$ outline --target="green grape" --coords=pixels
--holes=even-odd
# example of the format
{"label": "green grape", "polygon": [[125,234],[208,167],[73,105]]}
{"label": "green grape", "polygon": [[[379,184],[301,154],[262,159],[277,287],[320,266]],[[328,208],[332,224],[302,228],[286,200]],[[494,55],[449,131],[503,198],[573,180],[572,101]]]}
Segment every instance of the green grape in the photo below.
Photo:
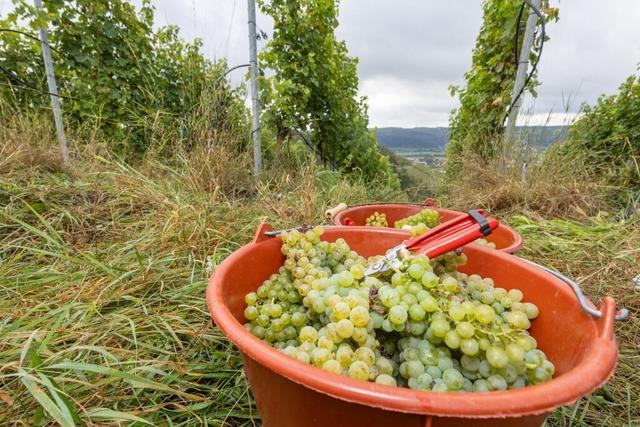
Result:
{"label": "green grape", "polygon": [[455,278],[448,276],[443,279],[441,283],[444,290],[448,292],[456,292],[459,288],[458,282]]}
{"label": "green grape", "polygon": [[545,382],[551,379],[551,377],[547,371],[541,367],[538,367],[528,373],[528,377],[529,381],[533,384],[538,384],[544,382]]}
{"label": "green grape", "polygon": [[542,363],[542,365],[541,367],[547,372],[550,377],[555,373],[555,367],[551,361],[545,359]]}
{"label": "green grape", "polygon": [[530,322],[528,318],[525,313],[518,311],[513,311],[508,314],[507,319],[510,325],[516,328],[521,329],[528,329],[530,326]]}
{"label": "green grape", "polygon": [[291,317],[291,322],[294,326],[299,327],[303,326],[307,321],[307,316],[304,314],[300,312],[295,312]]}
{"label": "green grape", "polygon": [[487,379],[487,383],[489,390],[496,391],[502,390],[506,390],[507,388],[507,382],[502,376],[494,374],[494,375],[489,376]]}
{"label": "green grape", "polygon": [[409,316],[410,316],[412,320],[419,321],[424,319],[426,315],[425,309],[421,306],[417,304],[414,304],[410,306],[409,311]]}
{"label": "green grape", "polygon": [[309,364],[310,362],[310,356],[307,352],[301,351],[297,351],[295,355],[295,358],[301,362]]}
{"label": "green grape", "polygon": [[478,370],[479,366],[479,359],[465,354],[460,359],[461,366],[466,370],[470,371],[471,372],[475,372]]}
{"label": "green grape", "polygon": [[430,375],[433,379],[440,378],[442,377],[442,372],[440,368],[436,366],[427,366],[426,369],[426,373]]}
{"label": "green grape", "polygon": [[475,329],[473,325],[469,322],[464,321],[459,323],[456,327],[456,331],[460,337],[465,338],[469,338],[473,336],[475,332]]}
{"label": "green grape", "polygon": [[339,337],[343,339],[347,339],[352,336],[355,328],[351,320],[347,319],[343,319],[338,321],[336,325],[336,331]]}
{"label": "green grape", "polygon": [[448,313],[451,318],[456,321],[460,321],[464,318],[466,314],[464,309],[461,305],[457,304],[453,305],[449,308]]}
{"label": "green grape", "polygon": [[379,374],[375,379],[375,383],[390,386],[397,386],[396,380],[390,375],[388,374]]}
{"label": "green grape", "polygon": [[434,384],[432,387],[432,391],[440,392],[444,392],[448,391],[448,388],[445,382],[440,378],[436,378],[433,382]]}
{"label": "green grape", "polygon": [[422,299],[421,298],[420,303],[421,309],[422,307],[425,312],[431,313],[437,310],[438,308],[438,303],[436,299],[432,296],[429,294]]}
{"label": "green grape", "polygon": [[472,356],[477,355],[480,349],[479,346],[478,341],[472,338],[465,338],[460,341],[460,351],[466,355]]}
{"label": "green grape", "polygon": [[244,315],[247,320],[252,321],[250,320],[254,320],[259,316],[259,312],[258,309],[254,306],[250,305],[249,304],[244,311]]}
{"label": "green grape", "polygon": [[364,345],[369,336],[368,333],[367,329],[363,327],[359,327],[361,328],[355,328],[351,337],[354,341],[361,345]]}
{"label": "green grape", "polygon": [[444,356],[446,357],[440,357],[437,364],[441,371],[443,371],[447,369],[452,368],[454,367],[453,362],[451,358]]}
{"label": "green grape", "polygon": [[485,337],[481,337],[478,341],[478,345],[480,350],[482,351],[486,351],[490,346],[491,345],[489,340]]}
{"label": "green grape", "polygon": [[517,378],[517,374],[516,370],[514,366],[510,364],[507,364],[507,365],[504,369],[500,370],[500,375],[510,384],[514,382]]}
{"label": "green grape", "polygon": [[406,307],[399,305],[394,305],[389,311],[389,319],[392,323],[399,324],[403,324],[407,319],[408,315]]}
{"label": "green grape", "polygon": [[502,368],[506,366],[509,359],[505,350],[500,347],[492,346],[487,349],[486,354],[486,358],[489,364],[495,368]]}
{"label": "green grape", "polygon": [[518,289],[509,289],[508,294],[509,298],[514,302],[518,302],[522,301],[523,297],[523,292]]}
{"label": "green grape", "polygon": [[442,375],[442,378],[446,385],[449,390],[458,390],[462,388],[464,384],[464,379],[462,374],[457,370],[453,368],[449,368],[444,371]]}
{"label": "green grape", "polygon": [[478,365],[478,371],[479,375],[485,378],[487,378],[490,374],[491,376],[491,371],[492,369],[490,364],[488,363],[486,359],[485,360],[481,360]]}
{"label": "green grape", "polygon": [[370,348],[364,347],[359,347],[354,353],[355,359],[365,362],[369,366],[373,366],[376,361],[376,357],[374,352]]}
{"label": "green grape", "polygon": [[451,349],[455,349],[459,348],[460,344],[460,337],[456,331],[455,330],[451,330],[446,333],[444,339],[445,344]]}
{"label": "green grape", "polygon": [[421,265],[417,264],[412,264],[408,267],[407,272],[412,278],[416,280],[421,279],[424,273],[424,269]]}
{"label": "green grape", "polygon": [[525,352],[523,348],[519,345],[514,343],[511,343],[506,346],[505,350],[507,355],[509,359],[512,363],[517,363],[523,360],[525,356]]}
{"label": "green grape", "polygon": [[317,348],[312,351],[312,359],[313,363],[317,366],[320,367],[324,366],[324,363],[329,360],[331,356],[331,352],[326,349],[322,348]]}
{"label": "green grape", "polygon": [[362,306],[357,306],[350,310],[349,318],[356,327],[363,327],[367,325],[370,319],[368,310]]}
{"label": "green grape", "polygon": [[349,367],[348,370],[348,375],[352,378],[367,381],[369,378],[369,366],[365,363],[356,359]]}
{"label": "green grape", "polygon": [[490,305],[482,304],[476,308],[475,316],[478,321],[484,324],[488,324],[492,322],[495,316],[495,311]]}
{"label": "green grape", "polygon": [[516,378],[516,380],[508,387],[511,389],[516,389],[520,388],[525,387],[526,383],[526,378],[520,376]]}
{"label": "green grape", "polygon": [[252,305],[256,304],[257,300],[258,300],[258,296],[256,292],[249,292],[245,297],[245,301],[247,305]]}
{"label": "green grape", "polygon": [[517,337],[516,341],[525,351],[529,351],[534,349],[538,346],[537,345],[536,339],[529,335],[522,335]]}
{"label": "green grape", "polygon": [[323,363],[322,368],[323,369],[327,371],[331,372],[335,374],[341,374],[342,372],[342,367],[341,363],[334,359],[329,359]]}
{"label": "green grape", "polygon": [[526,302],[528,303],[524,303],[524,311],[528,319],[532,320],[538,317],[539,313],[539,311],[536,305],[532,303]]}
{"label": "green grape", "polygon": [[408,377],[412,377],[415,378],[422,374],[423,373],[425,369],[422,363],[418,360],[411,360],[407,362],[406,363],[406,372],[408,376]]}
{"label": "green grape", "polygon": [[449,323],[445,320],[441,319],[436,319],[438,320],[434,320],[431,324],[431,329],[434,336],[443,338],[450,329],[450,327]]}
{"label": "green grape", "polygon": [[301,341],[306,342],[315,343],[317,339],[317,333],[316,329],[310,326],[304,326],[300,331],[299,336]]}
{"label": "green grape", "polygon": [[393,372],[393,365],[389,359],[382,357],[381,357],[376,360],[375,365],[378,370],[381,374],[391,375]]}
{"label": "green grape", "polygon": [[426,271],[422,276],[420,280],[421,280],[422,285],[427,288],[433,288],[437,286],[438,286],[439,280],[438,276],[431,271]]}
{"label": "green grape", "polygon": [[489,386],[486,379],[479,379],[473,382],[473,391],[476,392],[486,392],[490,391]]}
{"label": "green grape", "polygon": [[365,273],[365,269],[363,265],[359,264],[354,264],[350,269],[350,273],[351,273],[353,278],[357,280],[361,280],[364,277]]}
{"label": "green grape", "polygon": [[425,333],[426,327],[425,323],[417,321],[409,320],[407,329],[410,334],[416,336],[421,336]]}
{"label": "green grape", "polygon": [[252,328],[251,333],[255,335],[256,337],[261,339],[265,338],[265,332],[266,334],[265,328],[259,325],[257,325],[253,327]]}
{"label": "green grape", "polygon": [[354,353],[349,345],[342,345],[337,348],[335,359],[344,367],[348,367],[351,363],[353,361]]}

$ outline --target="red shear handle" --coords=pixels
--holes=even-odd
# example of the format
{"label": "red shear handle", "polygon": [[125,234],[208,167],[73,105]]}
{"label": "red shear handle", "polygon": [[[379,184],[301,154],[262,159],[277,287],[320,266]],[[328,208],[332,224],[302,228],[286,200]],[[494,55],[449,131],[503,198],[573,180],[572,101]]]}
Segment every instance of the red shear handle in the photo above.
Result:
{"label": "red shear handle", "polygon": [[404,244],[410,249],[423,242],[428,242],[434,239],[457,232],[459,230],[474,224],[478,224],[478,220],[473,218],[482,218],[482,220],[487,220],[484,216],[484,211],[480,210],[475,210],[473,216],[469,213],[455,217],[452,219],[442,223],[426,232],[425,233],[409,239]]}
{"label": "red shear handle", "polygon": [[487,218],[481,215],[476,211],[459,218],[446,222],[424,234],[415,238],[411,239],[405,243],[408,249],[414,249],[419,254],[423,254],[431,258],[436,257],[452,250],[456,249],[477,239],[485,236],[498,227],[500,223],[494,218]]}

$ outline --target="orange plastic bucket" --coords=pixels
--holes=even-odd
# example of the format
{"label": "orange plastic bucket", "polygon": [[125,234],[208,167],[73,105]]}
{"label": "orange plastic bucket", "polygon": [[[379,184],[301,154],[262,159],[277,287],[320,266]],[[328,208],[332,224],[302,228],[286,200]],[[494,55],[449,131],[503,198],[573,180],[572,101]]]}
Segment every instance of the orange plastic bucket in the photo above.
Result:
{"label": "orange plastic bucket", "polygon": [[[351,219],[356,226],[364,226],[366,219],[375,212],[384,213],[391,228],[392,228],[395,221],[402,219],[415,214],[427,208],[433,209],[439,212],[442,223],[443,222],[465,213],[457,211],[436,207],[433,203],[422,203],[424,204],[394,203],[366,204],[349,207],[335,214],[332,218],[335,225],[344,225],[347,218]],[[485,239],[496,244],[496,249],[509,253],[514,253],[523,248],[523,239],[515,230],[504,224],[500,224],[500,226]]]}
{"label": "orange plastic bucket", "polygon": [[[206,293],[208,306],[215,322],[223,332],[241,351],[247,376],[264,425],[274,427],[320,427],[365,426],[369,427],[484,426],[540,426],[550,411],[562,405],[570,404],[603,384],[612,374],[616,365],[617,348],[614,333],[615,302],[610,297],[605,298],[601,308],[602,317],[597,319],[585,313],[568,285],[552,275],[513,256],[475,244],[468,245],[463,249],[469,260],[463,271],[492,277],[497,285],[508,289],[515,286],[523,291],[526,299],[540,307],[540,313],[530,331],[556,368],[556,375],[550,382],[514,390],[479,393],[460,392],[442,393],[391,387],[356,380],[327,372],[289,357],[254,336],[243,328],[244,294],[254,290],[283,264],[280,239],[263,235],[270,228],[263,223],[252,242],[236,251],[221,264],[211,278]],[[323,240],[333,241],[342,236],[355,251],[364,256],[377,255],[406,239],[407,234],[398,230],[346,227],[327,227]]]}

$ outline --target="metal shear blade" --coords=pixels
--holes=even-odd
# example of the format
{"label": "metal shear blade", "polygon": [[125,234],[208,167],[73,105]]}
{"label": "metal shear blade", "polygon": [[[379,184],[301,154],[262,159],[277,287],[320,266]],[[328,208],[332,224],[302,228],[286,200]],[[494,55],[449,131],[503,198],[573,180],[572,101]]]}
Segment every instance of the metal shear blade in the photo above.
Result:
{"label": "metal shear blade", "polygon": [[397,268],[401,265],[401,261],[398,259],[398,255],[403,249],[407,249],[406,245],[403,243],[392,248],[387,251],[385,257],[381,260],[376,262],[368,267],[365,271],[365,275],[369,276],[370,275],[380,274],[393,268]]}

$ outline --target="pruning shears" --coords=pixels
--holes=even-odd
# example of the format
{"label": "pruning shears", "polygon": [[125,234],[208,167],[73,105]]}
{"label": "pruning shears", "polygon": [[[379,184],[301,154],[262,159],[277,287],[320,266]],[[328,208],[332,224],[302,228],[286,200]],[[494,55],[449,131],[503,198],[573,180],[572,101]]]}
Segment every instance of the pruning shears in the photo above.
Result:
{"label": "pruning shears", "polygon": [[436,257],[465,245],[477,239],[488,235],[499,226],[498,220],[494,218],[485,216],[483,210],[470,210],[467,214],[454,218],[435,227],[425,233],[407,240],[387,251],[383,259],[369,266],[365,271],[365,275],[375,275],[401,266],[399,255],[403,250],[412,250],[416,254],[423,254],[430,258]]}

